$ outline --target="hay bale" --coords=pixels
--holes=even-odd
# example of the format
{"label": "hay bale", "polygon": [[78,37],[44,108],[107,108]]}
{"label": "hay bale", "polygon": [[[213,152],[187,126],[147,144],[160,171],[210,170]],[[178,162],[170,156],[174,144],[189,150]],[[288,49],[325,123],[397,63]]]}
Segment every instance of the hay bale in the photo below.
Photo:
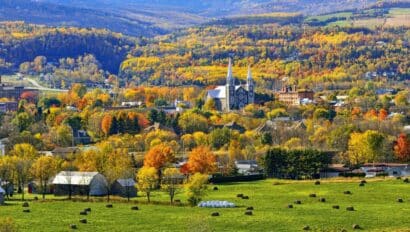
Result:
{"label": "hay bale", "polygon": [[248,200],[249,198],[249,196],[243,196],[242,199],[244,199]]}
{"label": "hay bale", "polygon": [[319,181],[315,181],[315,185],[320,185],[322,183]]}
{"label": "hay bale", "polygon": [[218,187],[215,186],[213,189],[215,191],[219,190]]}
{"label": "hay bale", "polygon": [[71,224],[70,227],[70,229],[75,229],[73,230],[78,229],[77,225],[75,224]]}
{"label": "hay bale", "polygon": [[333,205],[332,208],[335,209],[340,209],[340,206],[338,205]]}
{"label": "hay bale", "polygon": [[87,215],[88,214],[87,211],[82,211],[81,210],[80,215]]}
{"label": "hay bale", "polygon": [[294,201],[295,204],[299,204],[299,205],[303,203],[299,200]]}
{"label": "hay bale", "polygon": [[290,204],[286,207],[289,208],[293,208],[293,206],[294,205]]}
{"label": "hay bale", "polygon": [[40,200],[39,199],[36,195],[33,199],[36,201]]}
{"label": "hay bale", "polygon": [[176,203],[181,203],[181,200],[179,199],[177,199],[173,201]]}
{"label": "hay bale", "polygon": [[349,232],[345,229],[343,229],[339,232]]}
{"label": "hay bale", "polygon": [[353,230],[361,229],[361,228],[358,224],[354,224],[352,227]]}
{"label": "hay bale", "polygon": [[91,208],[87,208],[83,210],[86,212],[91,212]]}
{"label": "hay bale", "polygon": [[134,211],[139,210],[139,207],[138,206],[134,206],[130,208],[132,209],[130,210],[136,210]]}
{"label": "hay bale", "polygon": [[24,209],[23,212],[26,213],[30,213],[31,212],[30,209]]}
{"label": "hay bale", "polygon": [[403,179],[400,177],[395,178],[398,180],[399,180]]}
{"label": "hay bale", "polygon": [[249,207],[248,206],[246,210],[254,210],[254,207],[252,206]]}
{"label": "hay bale", "polygon": [[213,216],[220,216],[219,212],[214,212],[210,215]]}
{"label": "hay bale", "polygon": [[29,203],[28,202],[24,202],[22,205],[22,207],[26,207],[24,208],[29,207]]}
{"label": "hay bale", "polygon": [[354,207],[350,206],[351,207],[347,207],[346,210],[349,211],[355,211]]}
{"label": "hay bale", "polygon": [[307,226],[303,227],[303,230],[306,231],[310,230],[310,226]]}
{"label": "hay bale", "polygon": [[349,195],[353,194],[350,192],[352,191],[344,191],[344,194]]}
{"label": "hay bale", "polygon": [[83,224],[87,224],[87,219],[80,219],[79,222]]}
{"label": "hay bale", "polygon": [[314,198],[317,197],[317,195],[313,193],[314,194],[311,194],[308,196]]}
{"label": "hay bale", "polygon": [[238,199],[239,198],[241,198],[245,195],[243,194],[237,194]]}
{"label": "hay bale", "polygon": [[326,199],[324,198],[320,198],[319,201],[322,202],[326,202]]}
{"label": "hay bale", "polygon": [[398,200],[397,198],[397,202],[402,203],[404,202],[403,199],[399,198]]}
{"label": "hay bale", "polygon": [[108,204],[107,203],[106,208],[113,208],[113,205],[112,204]]}
{"label": "hay bale", "polygon": [[366,184],[368,182],[365,180],[361,180],[360,184],[361,183],[362,184]]}
{"label": "hay bale", "polygon": [[253,212],[248,210],[249,211],[244,212],[246,213],[244,214],[249,216],[253,215]]}
{"label": "hay bale", "polygon": [[409,179],[407,178],[405,178],[403,182],[405,183],[409,183]]}
{"label": "hay bale", "polygon": [[366,185],[364,183],[360,183],[359,186],[360,187],[364,187]]}

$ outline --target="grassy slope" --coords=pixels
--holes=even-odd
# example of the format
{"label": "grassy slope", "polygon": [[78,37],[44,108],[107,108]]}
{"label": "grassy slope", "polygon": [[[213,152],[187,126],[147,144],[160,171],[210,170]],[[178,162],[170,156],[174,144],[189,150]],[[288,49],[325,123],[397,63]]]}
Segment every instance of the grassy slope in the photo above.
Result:
{"label": "grassy slope", "polygon": [[[359,224],[367,231],[407,231],[410,226],[410,185],[398,180],[393,180],[372,182],[363,187],[358,187],[358,179],[351,182],[324,182],[318,187],[311,182],[289,182],[279,181],[280,185],[273,185],[274,180],[267,180],[258,182],[218,185],[220,191],[210,191],[205,200],[228,200],[234,202],[241,207],[234,209],[205,209],[186,207],[172,207],[164,205],[148,205],[140,204],[141,211],[130,211],[131,204],[115,203],[113,209],[104,208],[105,203],[71,203],[65,202],[31,203],[32,214],[22,214],[21,202],[11,202],[11,205],[0,208],[0,217],[7,216],[13,217],[17,222],[21,231],[68,231],[68,225],[75,222],[79,227],[79,231],[225,231],[301,231],[304,225],[308,225],[315,231],[339,231],[343,228],[351,230],[352,224]],[[255,206],[254,216],[244,216],[245,206]],[[321,203],[315,198],[308,198],[309,193],[316,193],[320,197],[326,197],[327,203]],[[303,205],[295,205],[295,209],[286,209],[287,204],[292,203],[295,199],[301,200]],[[92,213],[88,216],[80,216],[79,212],[86,207],[92,207]],[[236,193],[243,193],[250,196],[249,201],[236,198]],[[161,193],[156,193],[153,199],[164,201],[168,199]],[[79,225],[78,220],[84,217],[90,221],[88,225]],[[221,212],[221,217],[211,217],[210,214],[216,211]],[[344,210],[348,206],[354,206],[357,211],[351,212]],[[342,209],[338,210],[331,209],[334,204],[340,205]],[[398,197],[405,199],[405,203],[396,203]],[[352,195],[343,195],[346,190],[353,191]],[[184,200],[184,196],[180,195],[176,197]],[[139,197],[139,201],[146,200]]]}

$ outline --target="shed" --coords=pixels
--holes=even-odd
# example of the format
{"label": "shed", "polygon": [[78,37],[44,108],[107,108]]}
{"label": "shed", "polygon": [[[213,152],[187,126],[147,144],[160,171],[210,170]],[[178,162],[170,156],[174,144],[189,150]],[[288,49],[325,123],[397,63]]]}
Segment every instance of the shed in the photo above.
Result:
{"label": "shed", "polygon": [[0,205],[4,205],[5,201],[5,195],[6,193],[4,189],[0,187]]}
{"label": "shed", "polygon": [[135,197],[137,196],[137,192],[135,186],[136,182],[131,178],[127,178],[129,179],[119,179],[115,181],[111,187],[111,192],[113,195],[117,195],[119,196],[128,198],[129,197]]}
{"label": "shed", "polygon": [[62,171],[55,177],[53,181],[54,189],[54,195],[69,195],[70,191],[72,195],[79,195],[102,196],[107,195],[107,182],[104,176],[97,172],[80,172]]}

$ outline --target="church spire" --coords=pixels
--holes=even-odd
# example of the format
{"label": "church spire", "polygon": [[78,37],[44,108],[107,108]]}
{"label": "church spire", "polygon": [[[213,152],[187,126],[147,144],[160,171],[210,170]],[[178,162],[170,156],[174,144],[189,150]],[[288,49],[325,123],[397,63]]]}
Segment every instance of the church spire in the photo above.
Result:
{"label": "church spire", "polygon": [[232,58],[229,58],[229,63],[227,77],[227,84],[231,83],[233,79],[232,63]]}

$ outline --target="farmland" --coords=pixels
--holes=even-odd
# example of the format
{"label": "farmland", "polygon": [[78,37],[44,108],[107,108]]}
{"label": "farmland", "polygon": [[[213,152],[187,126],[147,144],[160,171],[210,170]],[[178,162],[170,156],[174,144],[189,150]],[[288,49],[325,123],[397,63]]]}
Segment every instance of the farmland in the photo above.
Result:
{"label": "farmland", "polygon": [[[77,224],[79,231],[227,231],[301,231],[306,226],[310,226],[312,231],[340,231],[344,228],[351,232],[353,224],[358,224],[366,231],[409,231],[410,225],[410,186],[397,179],[383,179],[371,180],[363,187],[359,187],[360,179],[338,179],[321,181],[321,185],[315,185],[313,181],[298,181],[268,180],[246,183],[233,183],[210,186],[208,194],[203,200],[227,200],[235,203],[238,207],[233,209],[208,209],[185,206],[167,206],[167,198],[162,192],[155,192],[152,197],[153,204],[145,204],[146,200],[143,196],[133,199],[131,203],[112,202],[114,208],[106,208],[103,199],[91,199],[95,202],[72,202],[47,196],[50,200],[43,202],[30,201],[30,207],[31,213],[22,213],[21,201],[9,201],[7,206],[0,207],[0,217],[12,217],[21,231],[69,231],[69,224]],[[254,207],[253,216],[247,216],[243,214],[250,205]],[[86,216],[79,215],[80,211],[91,206],[92,212]],[[249,196],[248,201],[235,196],[240,193]],[[176,197],[183,202],[187,202],[182,192]],[[88,218],[88,224],[82,224],[77,221],[83,218]],[[136,204],[141,209],[133,212],[130,208]],[[220,212],[220,217],[211,217],[212,212]],[[355,211],[346,211],[348,206],[353,206]],[[313,193],[317,194],[316,199],[308,196]],[[402,198],[405,203],[398,203],[397,198]],[[332,209],[333,205],[339,205],[341,209]],[[327,202],[320,202],[318,198],[325,198]],[[300,200],[302,204],[294,204],[295,200]],[[287,208],[288,204],[293,204],[293,208]],[[343,194],[349,190],[353,194]],[[218,187],[217,191],[212,190],[214,186]],[[27,196],[32,199],[33,195]]]}

